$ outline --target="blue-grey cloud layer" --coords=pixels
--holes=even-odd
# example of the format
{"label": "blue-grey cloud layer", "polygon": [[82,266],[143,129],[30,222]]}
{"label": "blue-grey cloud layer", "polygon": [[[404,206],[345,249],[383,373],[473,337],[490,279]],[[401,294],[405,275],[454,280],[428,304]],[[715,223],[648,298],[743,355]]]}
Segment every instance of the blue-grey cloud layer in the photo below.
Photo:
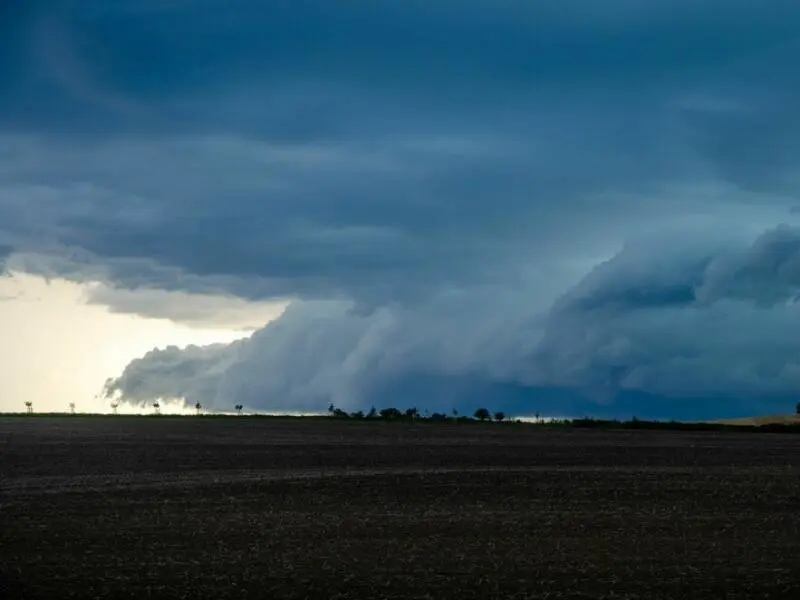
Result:
{"label": "blue-grey cloud layer", "polygon": [[[790,256],[795,230],[776,228],[797,204],[800,120],[800,80],[792,63],[800,50],[797,2],[695,1],[521,3],[498,0],[329,3],[320,0],[253,2],[11,3],[13,19],[1,19],[0,106],[0,243],[14,249],[11,266],[78,279],[99,278],[119,287],[226,293],[250,299],[301,298],[282,318],[249,340],[231,347],[153,354],[131,365],[115,386],[134,401],[157,395],[184,395],[226,405],[234,395],[252,406],[324,405],[327,399],[358,405],[404,393],[466,401],[466,390],[484,389],[500,404],[526,405],[533,396],[556,412],[596,406],[627,411],[640,400],[644,411],[682,416],[703,397],[709,410],[754,410],[795,388],[793,346],[777,334],[793,324],[794,268],[735,262],[743,256]],[[113,292],[95,300],[114,304]]]}

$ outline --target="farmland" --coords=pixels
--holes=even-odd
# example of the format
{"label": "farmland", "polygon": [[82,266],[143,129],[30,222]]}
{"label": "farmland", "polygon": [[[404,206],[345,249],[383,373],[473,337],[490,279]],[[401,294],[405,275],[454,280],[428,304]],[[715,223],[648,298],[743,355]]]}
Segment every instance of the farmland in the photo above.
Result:
{"label": "farmland", "polygon": [[77,418],[0,418],[0,596],[7,598],[507,598],[800,598],[800,436],[752,433],[582,430],[494,424],[471,425],[352,422],[329,419],[276,419],[177,417]]}

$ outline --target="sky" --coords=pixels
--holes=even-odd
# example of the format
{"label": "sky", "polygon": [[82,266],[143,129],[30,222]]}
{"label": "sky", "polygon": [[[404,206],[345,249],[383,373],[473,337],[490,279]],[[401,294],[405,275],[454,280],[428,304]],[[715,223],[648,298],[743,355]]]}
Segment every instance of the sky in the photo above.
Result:
{"label": "sky", "polygon": [[223,411],[240,402],[249,410],[324,410],[330,401],[348,410],[392,405],[468,412],[481,405],[509,413],[695,419],[793,411],[800,383],[800,81],[794,58],[800,54],[800,4],[792,0],[564,0],[553,4],[504,0],[291,0],[118,0],[16,0],[0,8],[0,339],[0,410],[15,410],[28,397],[44,410],[60,410],[69,402],[99,408],[115,398],[131,409],[169,398]]}

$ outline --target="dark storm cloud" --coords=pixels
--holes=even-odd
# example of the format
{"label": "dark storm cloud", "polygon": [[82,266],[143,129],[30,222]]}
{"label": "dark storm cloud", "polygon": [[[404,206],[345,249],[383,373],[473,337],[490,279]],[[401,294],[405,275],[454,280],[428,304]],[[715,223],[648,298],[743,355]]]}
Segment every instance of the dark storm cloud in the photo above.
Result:
{"label": "dark storm cloud", "polygon": [[[389,307],[361,315],[345,303],[295,303],[282,317],[247,339],[233,344],[200,349],[155,351],[131,364],[108,389],[136,403],[155,397],[182,397],[224,409],[234,397],[256,408],[318,410],[330,401],[349,409],[368,407],[371,403],[413,405],[434,410],[466,409],[490,402],[494,407],[520,414],[538,410],[551,414],[593,414],[666,418],[677,415],[701,418],[759,410],[782,411],[800,382],[800,343],[794,333],[800,321],[800,310],[794,300],[800,288],[792,266],[798,259],[800,228],[779,228],[767,232],[748,245],[695,239],[680,248],[631,245],[597,268],[555,302],[549,310],[518,298],[536,298],[536,286],[445,295],[409,309]],[[771,289],[769,308],[758,289]]]}
{"label": "dark storm cloud", "polygon": [[773,44],[754,53],[736,64],[735,68],[726,70],[706,86],[707,100],[717,100],[686,106],[684,117],[690,128],[692,142],[724,178],[745,188],[757,191],[778,192],[790,195],[796,194],[798,179],[795,168],[800,158],[800,149],[796,141],[800,132],[800,115],[796,109],[800,98],[800,76],[793,67],[794,58],[800,51],[800,37],[796,35],[787,40],[776,39]]}
{"label": "dark storm cloud", "polygon": [[611,396],[623,388],[672,395],[708,395],[724,398],[790,396],[800,382],[800,363],[795,356],[800,349],[791,331],[800,318],[796,300],[800,287],[797,266],[800,255],[800,228],[784,226],[765,232],[749,245],[722,245],[702,241],[686,253],[686,247],[631,246],[595,270],[557,302],[550,313],[543,338],[531,358],[533,377],[545,378],[553,385],[577,386]]}
{"label": "dark storm cloud", "polygon": [[20,131],[59,131],[95,133],[123,129],[138,136],[149,131],[225,131],[287,139],[331,139],[355,130],[365,133],[403,126],[425,131],[433,123],[460,127],[473,116],[514,125],[527,101],[543,96],[559,104],[563,94],[596,96],[601,90],[670,81],[700,81],[712,70],[794,37],[799,10],[793,2],[773,2],[767,11],[754,2],[614,2],[572,1],[557,4],[502,2],[390,2],[359,1],[342,4],[319,0],[253,3],[206,0],[189,4],[122,2],[43,3],[5,22],[18,82],[3,95],[5,126]]}
{"label": "dark storm cloud", "polygon": [[[327,398],[355,402],[408,389],[410,377],[423,378],[437,394],[450,397],[481,388],[524,404],[532,391],[581,409],[558,390],[577,388],[591,402],[635,403],[636,394],[685,395],[744,390],[754,399],[786,388],[785,345],[777,334],[794,313],[780,302],[794,286],[793,229],[774,229],[796,204],[800,94],[793,66],[800,10],[797,2],[572,0],[556,3],[467,0],[333,3],[321,0],[253,1],[29,3],[0,25],[0,174],[0,243],[13,247],[12,268],[107,283],[93,300],[139,314],[181,316],[152,304],[160,291],[231,295],[250,300],[303,299],[252,339],[234,346],[150,355],[132,364],[115,386],[132,400],[177,394],[227,406],[232,395],[256,407],[274,402],[316,406]],[[726,324],[733,313],[745,324],[735,375],[725,370],[707,323]],[[206,370],[211,361],[217,375],[191,380],[183,375]],[[782,261],[770,271],[766,255]],[[692,358],[686,375],[676,366]]]}

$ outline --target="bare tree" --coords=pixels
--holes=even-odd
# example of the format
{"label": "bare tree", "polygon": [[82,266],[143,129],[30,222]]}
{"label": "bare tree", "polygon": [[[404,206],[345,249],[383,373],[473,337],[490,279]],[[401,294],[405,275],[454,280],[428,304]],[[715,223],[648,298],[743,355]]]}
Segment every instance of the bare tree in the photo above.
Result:
{"label": "bare tree", "polygon": [[112,402],[110,406],[111,406],[114,415],[118,414],[117,413],[117,410],[119,405],[117,402]]}
{"label": "bare tree", "polygon": [[155,401],[152,405],[154,409],[154,413],[156,414],[160,414],[160,406],[159,402]]}
{"label": "bare tree", "polygon": [[28,414],[32,414],[33,412],[33,406],[32,401],[26,401],[25,403],[26,409],[26,413]]}

